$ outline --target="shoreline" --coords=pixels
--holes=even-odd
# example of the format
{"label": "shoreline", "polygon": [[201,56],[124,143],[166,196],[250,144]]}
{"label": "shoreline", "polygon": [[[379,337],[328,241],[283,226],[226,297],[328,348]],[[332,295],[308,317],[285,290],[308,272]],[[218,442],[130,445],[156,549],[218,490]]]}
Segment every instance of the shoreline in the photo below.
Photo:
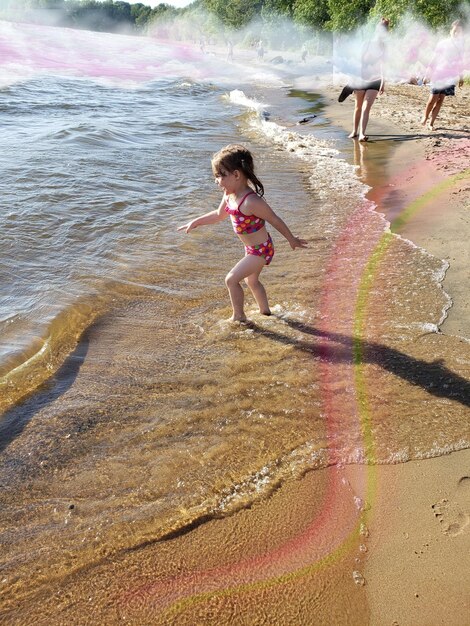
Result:
{"label": "shoreline", "polygon": [[[470,608],[468,589],[470,534],[470,449],[438,457],[393,465],[352,465],[309,471],[300,479],[285,482],[270,496],[256,502],[251,507],[224,518],[210,520],[166,540],[142,542],[138,546],[108,557],[104,551],[101,563],[67,576],[60,588],[47,580],[29,604],[35,604],[40,623],[75,623],[78,615],[92,615],[101,624],[115,624],[121,621],[136,624],[262,624],[330,624],[415,626],[460,625]],[[465,215],[460,198],[467,192],[449,188],[426,207],[426,219],[418,211],[397,232],[438,256],[452,260],[444,282],[455,304],[441,327],[442,332],[470,336],[465,296],[465,229],[458,225]],[[383,141],[378,164],[351,145],[351,159],[357,159],[359,175],[374,183],[369,196],[393,223],[395,211],[412,203],[449,161],[440,162],[430,142],[436,141],[435,135],[416,149],[414,140]],[[380,120],[375,104],[369,130],[377,135],[402,134],[402,129]],[[324,113],[338,125],[343,114],[345,129],[352,109],[335,105],[333,94]],[[22,623],[23,608],[18,605],[11,615],[13,623]],[[398,184],[404,193],[392,208],[391,197]],[[454,230],[460,237],[456,243],[452,236]]]}
{"label": "shoreline", "polygon": [[[283,626],[287,624],[346,625],[461,626],[462,616],[469,613],[470,597],[468,591],[470,535],[470,449],[466,449],[435,458],[392,465],[331,467],[306,473],[303,478],[286,482],[272,495],[226,518],[211,520],[174,539],[149,545],[98,567],[84,577],[70,580],[70,592],[75,601],[71,605],[55,596],[41,602],[44,615],[60,611],[61,618],[73,620],[78,611],[86,611],[89,588],[109,599],[101,604],[102,624],[113,624],[123,619],[136,624],[267,624]],[[424,144],[418,157],[412,143],[405,141],[385,149],[379,171],[369,170],[365,173],[373,184],[370,196],[376,202],[382,166],[387,166],[387,181],[405,166],[408,173],[409,197],[418,190],[413,168],[418,158],[426,161]],[[464,256],[445,232],[438,238],[434,230],[439,217],[446,229],[452,228],[448,213],[433,212],[425,230],[417,215],[399,233],[424,248],[429,240],[435,247],[432,253],[444,258],[451,249],[464,270]],[[324,113],[338,126],[348,124],[350,108],[342,110],[331,100]],[[452,323],[466,330],[465,306],[454,300]],[[457,263],[452,263],[445,279],[445,287],[455,299],[454,283],[458,283]],[[390,127],[376,116],[370,123],[370,132],[390,132]],[[452,333],[451,315],[443,325],[444,332]],[[458,202],[453,202],[454,216],[459,213]],[[453,200],[451,189],[446,196]]]}
{"label": "shoreline", "polygon": [[[443,456],[402,464],[377,467],[375,477],[375,500],[371,507],[368,525],[370,531],[369,552],[364,572],[371,625],[395,624],[401,626],[461,625],[468,622],[462,617],[470,612],[470,594],[466,582],[470,574],[468,556],[470,545],[470,449],[465,449]],[[468,86],[460,101],[460,117],[451,118],[456,106],[446,108],[449,97],[442,108],[445,131],[430,134],[415,127],[414,111],[407,115],[402,111],[410,101],[409,95],[424,97],[424,93],[409,85],[390,87],[391,97],[378,98],[372,109],[368,131],[379,139],[381,134],[395,135],[397,144],[388,161],[389,179],[383,186],[374,171],[364,172],[364,164],[358,163],[359,173],[372,188],[368,196],[391,224],[393,231],[449,264],[441,285],[453,301],[439,330],[467,342],[470,337],[470,304],[467,290],[469,259],[467,235],[469,222],[470,188],[467,169],[466,181],[458,176],[469,157],[469,138],[462,125],[464,102],[469,102]],[[349,132],[353,107],[336,102],[338,90],[330,88],[325,94],[327,116],[337,125]],[[425,209],[411,213],[400,225],[396,216],[426,194]],[[441,193],[432,193],[433,186],[441,180],[453,176],[457,180]],[[350,466],[348,470],[352,484],[357,482],[358,467]],[[408,98],[400,102],[401,115],[395,110],[401,94]],[[401,136],[405,132],[415,136],[415,140]],[[396,203],[397,186],[402,194]],[[388,201],[395,192],[395,201]]]}
{"label": "shoreline", "polygon": [[[367,197],[377,204],[377,209],[392,225],[393,231],[449,264],[442,286],[452,299],[452,305],[440,327],[441,332],[470,339],[470,298],[466,287],[470,262],[467,234],[470,223],[470,170],[463,165],[470,162],[470,115],[465,125],[465,113],[470,107],[470,88],[466,86],[457,92],[455,104],[447,97],[433,133],[423,130],[416,120],[426,100],[427,92],[414,85],[393,85],[373,104],[368,129],[373,144],[390,138],[394,146],[385,163],[389,171],[388,179],[382,184],[379,177],[384,175],[382,167],[376,172],[372,162],[364,169],[364,160],[356,159],[361,179],[373,188]],[[353,103],[353,96],[341,104],[336,101],[339,89],[330,87],[322,92],[327,108],[326,116],[336,125],[350,131]],[[408,208],[419,202],[420,197],[425,197],[425,205],[407,213]],[[439,183],[452,178],[455,182],[440,192]],[[399,109],[407,105],[413,108],[407,113],[396,113],[395,107]],[[400,213],[406,215],[400,224]],[[367,145],[362,147],[363,152],[369,150]],[[398,201],[396,191],[398,187],[400,194]],[[357,146],[360,142],[349,140]]]}

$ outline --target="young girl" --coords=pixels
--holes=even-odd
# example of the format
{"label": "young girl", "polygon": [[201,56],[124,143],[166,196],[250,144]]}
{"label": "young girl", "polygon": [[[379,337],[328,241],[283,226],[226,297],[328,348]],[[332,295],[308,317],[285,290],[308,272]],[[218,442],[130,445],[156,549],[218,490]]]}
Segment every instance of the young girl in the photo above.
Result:
{"label": "young girl", "polygon": [[245,246],[245,256],[230,271],[224,279],[229,292],[233,310],[231,321],[245,322],[246,318],[244,311],[244,292],[240,282],[244,279],[251,291],[259,307],[260,313],[267,315],[271,314],[265,289],[259,280],[259,276],[264,266],[270,264],[274,254],[273,242],[265,227],[267,221],[286,238],[292,249],[307,247],[307,241],[295,237],[281,218],[276,215],[263,198],[264,188],[254,172],[253,157],[247,149],[239,145],[229,145],[217,152],[212,159],[212,169],[217,183],[225,193],[217,210],[212,211],[192,220],[177,229],[187,233],[200,226],[217,223],[230,215],[234,231]]}

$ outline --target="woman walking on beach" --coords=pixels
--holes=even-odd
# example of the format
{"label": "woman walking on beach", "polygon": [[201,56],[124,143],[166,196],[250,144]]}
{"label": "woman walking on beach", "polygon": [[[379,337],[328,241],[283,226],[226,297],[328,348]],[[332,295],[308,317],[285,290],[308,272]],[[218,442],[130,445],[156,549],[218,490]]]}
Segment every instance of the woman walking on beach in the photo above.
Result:
{"label": "woman walking on beach", "polygon": [[423,126],[428,125],[429,130],[433,131],[436,118],[441,108],[446,96],[455,96],[455,87],[457,83],[461,89],[463,82],[462,70],[463,60],[463,42],[461,21],[457,20],[452,23],[450,31],[450,37],[438,43],[433,57],[426,71],[426,74],[423,82],[431,82],[431,92],[427,102],[421,122]]}
{"label": "woman walking on beach", "polygon": [[255,174],[252,154],[242,146],[233,144],[225,147],[214,155],[211,162],[214,175],[217,183],[224,193],[218,208],[192,220],[179,228],[187,233],[200,226],[218,223],[230,215],[234,231],[245,246],[245,255],[230,271],[224,279],[229,292],[233,313],[231,321],[243,322],[247,319],[244,312],[244,292],[240,283],[243,279],[250,289],[259,307],[260,313],[266,315],[271,314],[265,289],[259,279],[262,269],[271,263],[274,253],[273,241],[266,229],[265,222],[269,223],[285,237],[292,249],[307,247],[307,241],[294,236],[282,219],[274,212],[262,197],[264,193],[264,187]]}
{"label": "woman walking on beach", "polygon": [[389,19],[382,18],[376,29],[374,37],[363,46],[361,61],[361,80],[353,81],[353,85],[346,85],[339,97],[340,103],[353,91],[355,98],[355,106],[353,114],[353,129],[348,138],[357,138],[362,142],[367,141],[366,129],[368,124],[371,109],[376,97],[384,92],[384,74],[385,46],[385,36],[389,27]]}

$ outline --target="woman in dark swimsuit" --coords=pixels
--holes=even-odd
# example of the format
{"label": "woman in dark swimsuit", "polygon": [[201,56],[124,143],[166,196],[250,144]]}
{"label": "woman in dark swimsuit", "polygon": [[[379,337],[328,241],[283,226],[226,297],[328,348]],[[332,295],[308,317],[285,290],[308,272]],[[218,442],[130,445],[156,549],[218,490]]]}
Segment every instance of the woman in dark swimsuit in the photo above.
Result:
{"label": "woman in dark swimsuit", "polygon": [[362,80],[356,85],[351,85],[355,96],[355,107],[353,115],[353,129],[349,136],[351,138],[357,138],[362,142],[368,140],[366,130],[369,119],[370,111],[377,96],[384,92],[384,71],[383,67],[385,54],[385,44],[384,39],[389,27],[389,19],[382,18],[376,29],[375,37],[364,45],[362,56],[361,72]]}

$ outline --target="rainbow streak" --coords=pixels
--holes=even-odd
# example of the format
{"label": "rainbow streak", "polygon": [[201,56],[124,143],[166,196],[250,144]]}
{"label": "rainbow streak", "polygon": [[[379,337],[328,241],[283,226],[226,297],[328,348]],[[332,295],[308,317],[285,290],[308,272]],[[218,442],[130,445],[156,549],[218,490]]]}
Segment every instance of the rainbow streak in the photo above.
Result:
{"label": "rainbow streak", "polygon": [[300,569],[277,577],[253,583],[242,583],[236,587],[219,590],[215,592],[208,592],[185,598],[176,602],[161,614],[161,617],[174,617],[189,607],[214,597],[225,597],[239,595],[254,591],[260,592],[274,587],[289,583],[313,573],[317,570],[324,566],[328,566],[346,554],[356,541],[359,534],[360,525],[358,523],[355,528],[348,536],[343,543],[338,546],[334,551],[329,553],[319,560]]}
{"label": "rainbow streak", "polygon": [[[202,603],[212,597],[229,597],[268,589],[300,579],[334,563],[354,547],[359,537],[361,527],[368,515],[368,511],[358,509],[349,515],[333,537],[330,514],[342,499],[340,471],[331,470],[320,514],[316,515],[306,530],[277,548],[261,556],[223,567],[176,576],[155,584],[139,587],[125,595],[123,605],[132,606],[133,602],[141,601],[161,610],[163,615],[174,616],[188,607]],[[344,338],[353,328],[350,350],[354,388],[346,405],[337,406],[334,392],[327,388],[336,380],[337,368],[328,362],[330,346],[326,344],[321,364],[329,440],[334,443],[346,407],[360,427],[366,464],[365,475],[365,502],[371,503],[377,491],[377,474],[371,425],[372,420],[363,368],[364,360],[363,348],[369,296],[380,265],[393,237],[392,233],[386,232],[368,242],[361,258],[368,261],[355,273],[337,261],[343,248],[354,251],[360,237],[360,223],[365,211],[363,206],[354,212],[339,237],[330,264],[331,276],[327,279],[323,303],[328,323],[338,324]],[[89,34],[73,32],[60,39],[60,31],[46,27],[36,28],[24,27],[24,38],[12,45],[9,37],[15,29],[10,25],[2,25],[0,32],[0,47],[14,74],[17,64],[21,62],[33,73],[45,70],[67,69],[75,75],[141,80],[151,80],[160,75],[172,75],[174,69],[166,61],[168,54],[150,42],[123,38],[114,50],[106,45],[119,40],[105,36],[93,36],[92,43],[102,43],[97,49],[90,47]],[[406,224],[412,216],[468,175],[468,169],[441,182],[406,206],[391,225],[392,231]],[[193,74],[199,76],[199,56],[183,46],[173,46],[173,57],[183,63],[194,62]],[[349,283],[346,292],[335,284],[338,277]],[[335,328],[325,327],[325,337],[335,338]],[[126,65],[119,68],[115,66],[115,57],[127,59]],[[330,462],[335,464],[337,460],[331,449]],[[55,36],[56,40],[51,47],[48,36]],[[73,62],[63,60],[69,52]],[[72,47],[68,38],[73,36],[76,40]],[[348,367],[343,365],[343,373],[348,374]],[[328,538],[325,546],[318,540]],[[345,309],[338,312],[338,304]]]}
{"label": "rainbow streak", "polygon": [[[323,563],[329,562],[343,553],[359,532],[359,525],[343,524],[341,528],[344,532],[337,547],[337,537],[331,537],[331,519],[340,499],[337,492],[341,486],[339,472],[329,475],[329,484],[325,491],[327,498],[317,515],[303,533],[296,536],[278,548],[267,553],[229,565],[169,578],[160,582],[141,586],[125,594],[120,603],[122,607],[145,605],[173,612],[172,603],[175,599],[177,605],[186,607],[190,603],[200,602],[214,594],[227,596],[231,593],[239,593],[238,589],[255,590],[261,585],[260,589],[290,580],[292,576],[296,577],[315,570]],[[198,594],[178,600],[177,598],[186,595],[187,591],[196,588],[200,590]],[[311,563],[312,557],[316,561]],[[225,585],[226,589],[219,589]]]}
{"label": "rainbow streak", "polygon": [[196,79],[203,78],[207,73],[207,69],[201,66],[201,54],[189,46],[182,43],[156,41],[151,38],[91,32],[37,25],[8,23],[0,20],[0,52],[2,73],[0,77],[0,84],[50,75],[62,75],[100,80],[119,85],[138,85],[161,78],[174,78],[184,74]]}
{"label": "rainbow streak", "polygon": [[[277,560],[277,567],[282,564],[282,560],[293,550],[303,550],[314,538],[318,539],[318,533],[328,522],[326,513],[334,503],[338,486],[333,479],[328,486],[330,495],[319,519],[314,520],[305,533],[293,542],[288,542],[281,550],[267,554],[262,558],[240,563],[236,567],[224,572],[220,569],[204,572],[198,572],[191,576],[174,579],[173,583],[178,587],[177,595],[184,594],[185,583],[191,582],[188,586],[193,588],[209,577],[219,588],[202,592],[177,600],[163,611],[160,616],[169,619],[191,606],[204,602],[210,598],[220,598],[246,594],[256,591],[262,591],[300,579],[337,561],[356,545],[360,533],[360,529],[367,517],[367,509],[359,512],[355,525],[335,548],[314,562],[293,571],[289,571],[277,576],[251,582],[242,582],[233,586],[233,578],[246,575],[251,571],[251,576],[257,578],[268,563],[272,566]],[[364,268],[357,290],[354,312],[352,351],[356,400],[367,462],[366,477],[366,502],[371,504],[377,491],[377,474],[374,462],[374,446],[371,425],[372,421],[363,371],[363,349],[369,294],[383,258],[394,238],[392,232],[384,232],[372,251]],[[392,224],[393,229],[402,226],[429,203],[468,175],[468,169],[441,182],[406,206]],[[230,574],[232,585],[220,590],[221,574]],[[143,595],[153,595],[161,589],[161,585],[152,585]],[[256,565],[259,569],[256,573],[252,571]],[[345,231],[350,231],[347,224]]]}
{"label": "rainbow streak", "polygon": [[418,211],[423,210],[430,201],[434,201],[442,194],[447,191],[457,183],[470,175],[470,168],[467,169],[444,180],[406,206],[397,218],[393,220],[390,227],[392,232],[385,232],[371,255],[362,275],[357,297],[353,336],[355,377],[355,383],[363,436],[368,464],[367,497],[367,502],[371,502],[373,496],[376,492],[376,481],[377,475],[375,462],[373,438],[371,428],[371,416],[362,366],[363,362],[363,352],[362,347],[365,334],[365,329],[368,298],[380,264],[394,237],[393,232],[404,226]]}
{"label": "rainbow streak", "polygon": [[362,368],[363,362],[363,345],[368,299],[369,294],[380,264],[393,238],[392,232],[386,232],[375,248],[364,270],[358,291],[353,330],[353,354],[355,387],[361,425],[362,436],[365,443],[365,451],[367,462],[373,464],[375,460],[373,438],[371,432],[371,415]]}
{"label": "rainbow streak", "polygon": [[424,194],[409,204],[391,224],[391,230],[395,231],[405,225],[414,214],[425,207],[428,202],[435,200],[438,196],[452,187],[456,183],[467,178],[470,174],[470,168],[467,169],[444,180]]}

